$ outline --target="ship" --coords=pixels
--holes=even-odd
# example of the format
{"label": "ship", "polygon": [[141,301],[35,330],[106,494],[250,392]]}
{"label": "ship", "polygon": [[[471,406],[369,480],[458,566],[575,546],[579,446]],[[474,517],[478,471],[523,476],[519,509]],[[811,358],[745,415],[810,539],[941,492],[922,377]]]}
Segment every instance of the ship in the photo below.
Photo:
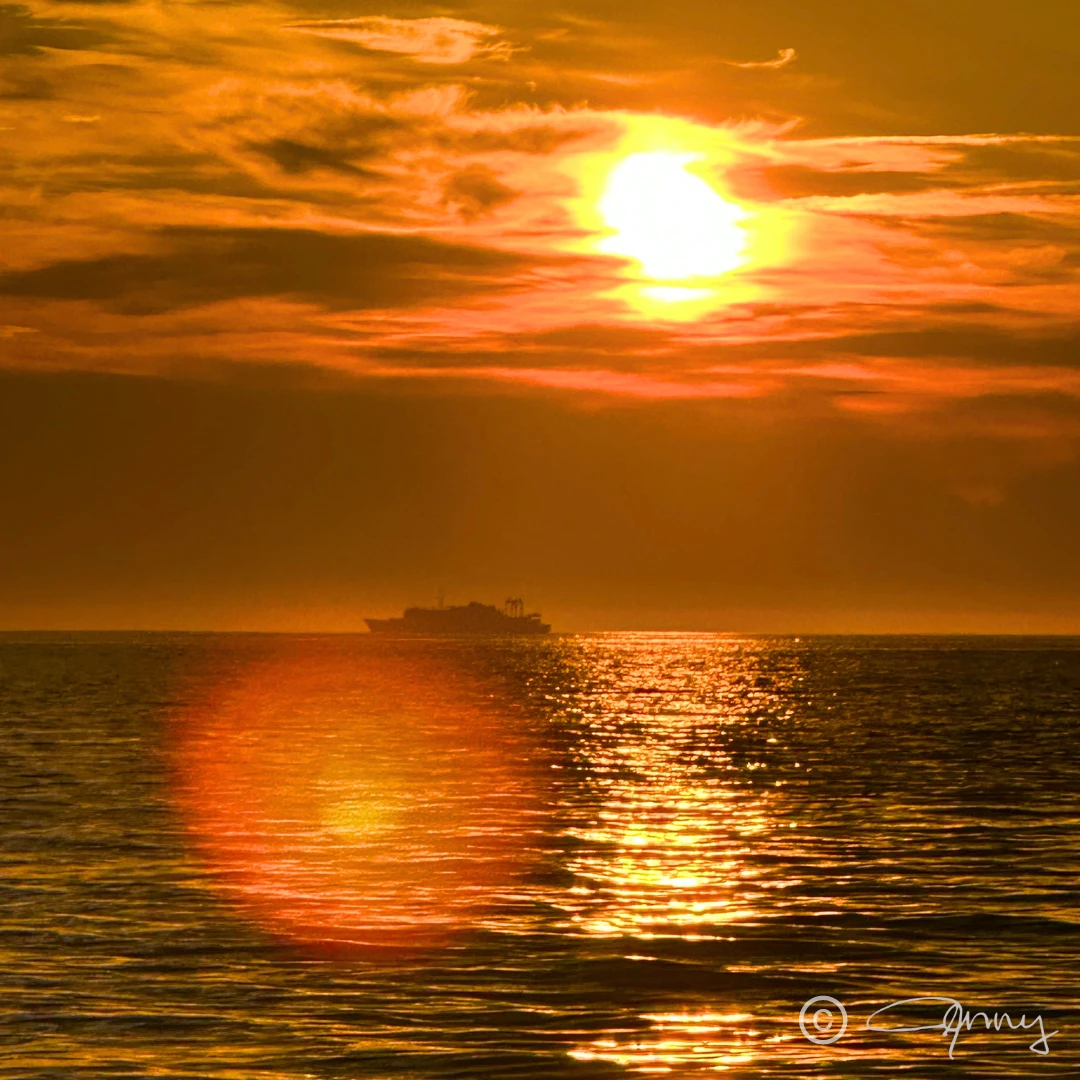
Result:
{"label": "ship", "polygon": [[525,613],[523,599],[510,597],[502,608],[473,601],[465,605],[441,606],[433,608],[411,607],[404,610],[403,616],[395,618],[364,618],[370,632],[397,636],[524,635],[549,634],[552,626],[542,622],[540,613]]}

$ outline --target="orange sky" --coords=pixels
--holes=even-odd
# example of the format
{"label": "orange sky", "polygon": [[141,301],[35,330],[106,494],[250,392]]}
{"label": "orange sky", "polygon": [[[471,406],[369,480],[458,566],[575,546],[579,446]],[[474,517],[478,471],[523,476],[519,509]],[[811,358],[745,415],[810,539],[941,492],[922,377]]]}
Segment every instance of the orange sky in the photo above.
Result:
{"label": "orange sky", "polygon": [[[885,6],[845,1],[686,4],[662,12],[647,3],[366,8],[329,3],[134,3],[0,5],[0,382],[10,584],[0,625],[359,626],[360,609],[427,600],[436,586],[491,598],[526,587],[567,625],[690,625],[758,629],[1079,628],[1080,569],[1067,538],[1077,516],[1080,436],[1080,124],[1080,12],[1073,4],[910,0]],[[140,469],[173,462],[148,497]],[[784,535],[743,549],[757,522]],[[292,476],[281,461],[310,461],[317,475]]]}

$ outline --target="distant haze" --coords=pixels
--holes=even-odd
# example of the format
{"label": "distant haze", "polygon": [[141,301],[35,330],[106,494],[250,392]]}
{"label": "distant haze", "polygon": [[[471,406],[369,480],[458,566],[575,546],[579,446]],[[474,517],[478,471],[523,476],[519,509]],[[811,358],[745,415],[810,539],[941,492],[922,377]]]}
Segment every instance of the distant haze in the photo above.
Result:
{"label": "distant haze", "polygon": [[356,388],[276,388],[86,376],[4,377],[0,411],[5,527],[0,536],[5,626],[363,630],[362,615],[397,614],[406,603],[434,604],[441,588],[448,603],[521,594],[559,629],[662,628],[802,631],[947,630],[1077,630],[1077,467],[1067,462],[1029,475],[1010,497],[986,504],[960,498],[939,482],[955,449],[945,438],[912,446],[848,422],[820,430],[777,414],[747,416],[731,406],[653,404],[591,409],[530,397],[377,397]]}

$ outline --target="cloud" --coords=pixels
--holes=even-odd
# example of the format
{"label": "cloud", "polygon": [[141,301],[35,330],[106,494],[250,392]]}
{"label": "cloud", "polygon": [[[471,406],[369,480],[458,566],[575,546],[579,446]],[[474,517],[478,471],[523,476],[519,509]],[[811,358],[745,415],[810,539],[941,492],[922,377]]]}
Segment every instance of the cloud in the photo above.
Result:
{"label": "cloud", "polygon": [[465,220],[471,221],[517,198],[519,193],[500,182],[491,168],[481,164],[475,164],[450,175],[443,183],[444,198],[447,203],[456,207]]}
{"label": "cloud", "polygon": [[813,168],[799,163],[752,168],[733,176],[733,190],[750,198],[777,196],[785,198],[804,198],[812,196],[847,197],[860,194],[903,193],[939,189],[944,186],[962,186],[963,181],[944,178],[936,172],[926,173],[921,171]]}
{"label": "cloud", "polygon": [[372,16],[353,19],[310,21],[290,24],[287,29],[314,36],[357,44],[367,49],[404,55],[420,63],[441,65],[466,63],[478,56],[506,58],[510,51],[509,43],[491,41],[501,33],[498,29],[484,24],[447,17],[435,17],[416,19],[400,19],[381,16]]}
{"label": "cloud", "polygon": [[303,174],[322,169],[368,179],[377,178],[379,174],[371,170],[365,169],[351,161],[347,151],[338,151],[287,138],[275,138],[262,142],[251,143],[250,148],[268,158],[287,174],[294,175]]}
{"label": "cloud", "polygon": [[110,35],[97,28],[87,28],[60,20],[39,18],[26,6],[14,4],[0,4],[0,56],[33,56],[44,55],[47,49],[72,50],[92,49],[109,41]]}
{"label": "cloud", "polygon": [[578,368],[572,369],[487,366],[426,367],[417,365],[397,366],[383,364],[366,367],[366,375],[385,379],[466,380],[498,384],[506,383],[549,390],[606,397],[635,399],[647,401],[682,401],[749,398],[761,396],[766,391],[761,379],[749,378],[739,381],[667,379],[661,376],[599,368]]}
{"label": "cloud", "polygon": [[780,49],[778,57],[772,60],[756,62],[752,61],[747,62],[725,61],[729,66],[745,69],[778,69],[786,66],[797,58],[796,50],[791,47]]}
{"label": "cloud", "polygon": [[481,370],[484,377],[528,384],[546,388],[652,400],[692,400],[726,398],[743,398],[757,396],[762,392],[754,382],[716,381],[679,381],[611,370],[560,370],[499,367]]}
{"label": "cloud", "polygon": [[515,288],[515,272],[525,264],[520,255],[444,242],[425,237],[372,233],[330,234],[320,231],[289,229],[172,228],[159,233],[164,249],[161,253],[108,255],[97,259],[64,261],[32,269],[0,275],[0,296],[100,301],[109,310],[134,314],[161,313],[239,298],[270,296],[292,297],[336,308],[359,310],[390,307],[409,308],[434,301],[449,302],[469,293],[496,293]]}

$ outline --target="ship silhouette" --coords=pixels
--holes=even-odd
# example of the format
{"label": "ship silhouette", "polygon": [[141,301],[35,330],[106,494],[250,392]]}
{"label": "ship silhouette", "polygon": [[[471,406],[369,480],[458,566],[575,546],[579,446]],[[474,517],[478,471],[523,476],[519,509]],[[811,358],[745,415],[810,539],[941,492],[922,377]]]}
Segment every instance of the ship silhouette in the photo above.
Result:
{"label": "ship silhouette", "polygon": [[536,634],[548,634],[551,629],[550,625],[542,622],[540,613],[525,613],[523,599],[510,597],[502,608],[473,601],[466,605],[429,608],[414,607],[406,608],[402,617],[385,619],[369,618],[364,620],[372,633],[400,636],[434,636]]}

